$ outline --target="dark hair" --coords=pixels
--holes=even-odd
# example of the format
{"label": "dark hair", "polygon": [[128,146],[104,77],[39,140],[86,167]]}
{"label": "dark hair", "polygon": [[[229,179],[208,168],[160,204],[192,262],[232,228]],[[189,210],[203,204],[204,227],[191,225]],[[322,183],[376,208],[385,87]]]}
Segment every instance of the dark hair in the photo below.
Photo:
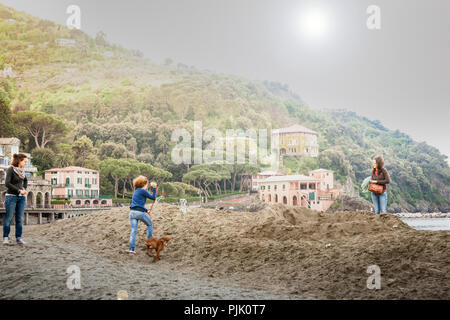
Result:
{"label": "dark hair", "polygon": [[[379,155],[374,158],[374,159],[376,162],[377,169],[380,170],[384,168],[384,163],[383,159],[381,155]],[[371,170],[374,171],[374,169]]]}
{"label": "dark hair", "polygon": [[23,160],[27,158],[27,156],[25,154],[21,153],[17,154],[14,154],[13,156],[13,160],[11,164],[12,166],[17,167],[18,167],[19,163]]}

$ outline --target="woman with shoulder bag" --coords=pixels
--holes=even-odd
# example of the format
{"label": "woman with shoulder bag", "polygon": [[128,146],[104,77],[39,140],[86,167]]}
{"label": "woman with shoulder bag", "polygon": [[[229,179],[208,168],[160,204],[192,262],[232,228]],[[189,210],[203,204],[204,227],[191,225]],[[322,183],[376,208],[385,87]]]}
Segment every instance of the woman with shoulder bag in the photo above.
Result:
{"label": "woman with shoulder bag", "polygon": [[371,191],[372,202],[374,206],[374,210],[376,214],[385,213],[387,209],[387,193],[386,184],[390,183],[390,177],[388,171],[384,167],[384,162],[382,156],[376,156],[373,160],[371,173],[372,179],[369,185],[369,191]]}
{"label": "woman with shoulder bag", "polygon": [[26,201],[27,189],[27,177],[24,169],[27,163],[27,155],[19,153],[13,155],[12,165],[7,169],[6,174],[5,184],[7,191],[5,198],[5,209],[6,211],[3,228],[3,244],[10,244],[9,238],[10,228],[13,216],[15,216],[15,235],[17,244],[26,244],[22,239],[22,222]]}

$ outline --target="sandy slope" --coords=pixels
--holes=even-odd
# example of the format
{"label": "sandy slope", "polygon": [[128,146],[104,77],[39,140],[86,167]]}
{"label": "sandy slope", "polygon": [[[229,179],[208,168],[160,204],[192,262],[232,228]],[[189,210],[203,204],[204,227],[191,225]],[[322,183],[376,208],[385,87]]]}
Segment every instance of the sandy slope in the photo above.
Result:
{"label": "sandy slope", "polygon": [[[69,252],[80,250],[80,256],[95,255],[102,264],[110,260],[109,273],[115,274],[114,282],[123,283],[134,277],[121,271],[135,265],[138,271],[153,267],[166,272],[169,280],[171,273],[196,274],[201,281],[217,284],[222,283],[237,286],[243,290],[260,290],[306,298],[354,299],[367,298],[450,299],[450,231],[418,231],[412,229],[392,215],[377,216],[369,212],[322,214],[305,209],[275,205],[258,212],[234,212],[195,208],[184,215],[177,207],[160,203],[156,207],[153,216],[157,236],[168,235],[174,237],[169,247],[162,253],[163,260],[155,263],[145,254],[142,238],[144,226],[140,224],[137,245],[138,256],[130,258],[122,252],[127,249],[129,233],[128,212],[127,208],[119,208],[109,211],[28,228],[27,235],[39,242],[51,242]],[[382,290],[370,290],[366,288],[367,267],[376,264],[381,268]],[[47,246],[42,255],[50,263],[57,255],[52,246]],[[106,298],[104,291],[93,293],[92,297]],[[140,281],[135,286],[135,290],[144,290]],[[170,297],[176,298],[183,294],[178,292]],[[201,297],[201,289],[192,298]],[[241,292],[235,291],[236,296],[241,299]],[[138,297],[151,297],[143,293]],[[91,268],[96,271],[95,263]],[[114,272],[116,263],[118,270]]]}

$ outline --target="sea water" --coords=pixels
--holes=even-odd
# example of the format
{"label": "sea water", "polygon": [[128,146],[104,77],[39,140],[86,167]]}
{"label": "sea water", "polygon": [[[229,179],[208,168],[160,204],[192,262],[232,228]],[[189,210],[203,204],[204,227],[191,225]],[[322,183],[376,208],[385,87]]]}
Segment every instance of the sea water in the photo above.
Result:
{"label": "sea water", "polygon": [[400,219],[411,227],[418,230],[450,230],[450,218],[402,218]]}

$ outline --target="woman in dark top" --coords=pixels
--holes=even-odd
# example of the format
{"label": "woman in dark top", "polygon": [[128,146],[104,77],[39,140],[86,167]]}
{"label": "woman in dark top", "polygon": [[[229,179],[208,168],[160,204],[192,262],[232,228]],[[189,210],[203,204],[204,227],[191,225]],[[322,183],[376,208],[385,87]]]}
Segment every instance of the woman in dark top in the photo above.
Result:
{"label": "woman in dark top", "polygon": [[5,198],[5,207],[6,213],[3,226],[3,244],[10,244],[9,238],[10,228],[13,215],[15,215],[15,230],[16,242],[19,244],[24,244],[22,237],[22,222],[26,201],[27,189],[27,178],[24,169],[27,162],[27,158],[25,154],[13,154],[12,166],[7,169],[6,174],[5,186],[7,187],[7,192]]}
{"label": "woman in dark top", "polygon": [[379,194],[371,192],[372,201],[374,206],[375,213],[377,214],[381,213],[385,213],[387,209],[387,195],[386,184],[390,183],[390,177],[388,171],[384,167],[384,162],[382,156],[377,156],[373,159],[371,175],[372,173],[372,178],[371,182],[381,185],[383,185],[383,193]]}

